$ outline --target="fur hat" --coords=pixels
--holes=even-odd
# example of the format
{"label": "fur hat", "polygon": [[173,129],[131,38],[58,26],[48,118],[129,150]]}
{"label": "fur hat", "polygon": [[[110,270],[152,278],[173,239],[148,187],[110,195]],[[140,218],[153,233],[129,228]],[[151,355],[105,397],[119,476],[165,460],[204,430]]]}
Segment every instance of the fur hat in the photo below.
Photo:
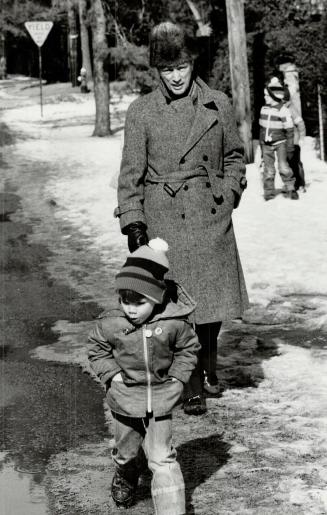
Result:
{"label": "fur hat", "polygon": [[179,64],[183,62],[187,62],[194,61],[198,54],[194,40],[190,37],[187,34],[181,26],[168,21],[156,25],[152,30],[150,36],[150,67],[162,68],[169,65],[175,64]]}
{"label": "fur hat", "polygon": [[267,85],[266,89],[271,98],[275,101],[278,102],[282,101],[284,98],[285,92],[285,88],[277,77],[272,77],[268,84]]}
{"label": "fur hat", "polygon": [[121,270],[116,276],[115,285],[116,290],[129,289],[147,297],[159,304],[163,303],[164,294],[166,290],[166,285],[164,281],[164,275],[169,269],[169,263],[166,254],[168,250],[168,244],[163,240],[159,238],[154,238],[146,245],[141,246],[128,256],[126,261]]}

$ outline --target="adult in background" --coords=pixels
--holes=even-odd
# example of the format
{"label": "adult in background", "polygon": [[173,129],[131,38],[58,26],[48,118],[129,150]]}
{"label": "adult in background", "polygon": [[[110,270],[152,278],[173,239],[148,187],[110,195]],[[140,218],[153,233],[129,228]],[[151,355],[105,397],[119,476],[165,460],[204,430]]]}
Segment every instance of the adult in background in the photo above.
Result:
{"label": "adult in background", "polygon": [[292,103],[289,90],[286,85],[284,86],[285,90],[284,97],[285,106],[289,108],[292,118],[294,126],[294,153],[290,157],[288,163],[292,170],[295,180],[294,186],[295,190],[299,190],[301,187],[304,192],[305,190],[305,176],[303,164],[301,160],[301,147],[304,143],[306,134],[306,130],[305,123],[299,111],[296,106]]}
{"label": "adult in background", "polygon": [[150,65],[158,71],[158,87],[150,93],[137,99],[130,105],[126,116],[124,145],[118,187],[118,205],[114,214],[119,217],[122,233],[128,236],[128,246],[131,251],[148,242],[148,238],[160,237],[167,241],[170,249],[169,258],[171,264],[170,277],[186,287],[197,303],[193,321],[202,347],[198,365],[184,393],[184,411],[189,414],[201,414],[207,410],[203,390],[212,394],[220,393],[216,372],[217,340],[222,321],[240,317],[249,303],[233,229],[232,212],[237,207],[246,184],[242,145],[239,138],[232,109],[225,94],[211,89],[197,76],[194,64],[196,52],[194,43],[179,25],[164,21],[153,28],[150,38]]}

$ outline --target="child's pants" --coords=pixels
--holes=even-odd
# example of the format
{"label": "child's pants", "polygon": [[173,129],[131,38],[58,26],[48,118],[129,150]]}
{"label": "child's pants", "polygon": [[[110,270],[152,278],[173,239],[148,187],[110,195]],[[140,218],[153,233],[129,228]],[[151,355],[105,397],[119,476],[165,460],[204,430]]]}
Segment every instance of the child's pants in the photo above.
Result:
{"label": "child's pants", "polygon": [[172,444],[172,415],[160,417],[148,416],[144,418],[138,418],[126,417],[112,412],[114,419],[114,428],[115,448],[111,454],[118,469],[127,471],[129,475],[134,471],[138,475],[137,460],[141,446],[143,445],[149,468],[153,474],[151,485],[151,491],[156,515],[185,515],[185,486],[180,467],[176,459],[176,451]]}
{"label": "child's pants", "polygon": [[275,151],[276,153],[279,173],[285,186],[285,191],[293,191],[295,179],[292,170],[289,165],[287,159],[287,151],[286,142],[282,142],[276,145],[270,145],[263,143],[261,145],[263,162],[264,164],[263,178],[264,192],[268,194],[274,193],[275,187],[275,177],[276,173],[275,164]]}

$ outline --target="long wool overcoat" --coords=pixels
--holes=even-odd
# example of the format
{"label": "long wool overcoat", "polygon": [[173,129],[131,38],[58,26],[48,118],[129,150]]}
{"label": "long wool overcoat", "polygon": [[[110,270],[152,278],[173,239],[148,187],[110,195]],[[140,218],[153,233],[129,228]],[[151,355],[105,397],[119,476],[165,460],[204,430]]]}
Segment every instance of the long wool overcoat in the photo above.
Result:
{"label": "long wool overcoat", "polygon": [[197,95],[195,100],[190,96],[170,101],[159,88],[148,94],[135,100],[129,107],[126,118],[124,147],[118,184],[118,206],[115,211],[115,216],[119,217],[122,232],[132,222],[141,221],[146,224],[149,238],[160,237],[169,243],[170,277],[184,286],[197,303],[194,320],[198,324],[208,323],[240,317],[249,304],[233,228],[232,213],[246,185],[243,148],[238,135],[234,116],[228,98],[221,92],[210,89],[201,79],[196,79]]}

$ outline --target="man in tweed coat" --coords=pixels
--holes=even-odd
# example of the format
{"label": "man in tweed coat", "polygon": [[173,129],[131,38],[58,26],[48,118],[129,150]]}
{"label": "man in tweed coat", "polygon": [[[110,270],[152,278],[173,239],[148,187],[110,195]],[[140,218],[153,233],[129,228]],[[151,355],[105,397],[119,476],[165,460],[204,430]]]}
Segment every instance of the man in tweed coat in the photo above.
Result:
{"label": "man in tweed coat", "polygon": [[240,317],[249,304],[233,229],[232,212],[239,202],[246,183],[243,150],[237,131],[233,112],[226,96],[221,92],[210,89],[195,73],[193,64],[196,53],[192,44],[181,27],[170,22],[164,22],[153,28],[150,40],[150,64],[158,70],[159,86],[154,91],[135,100],[129,107],[126,118],[124,146],[118,185],[118,205],[114,215],[119,217],[122,233],[128,235],[128,244],[131,251],[157,235],[167,241],[170,249],[169,258],[171,265],[170,276],[188,289],[197,303],[194,318],[195,328],[202,346],[198,367],[193,374],[185,394],[184,411],[190,414],[200,414],[207,411],[202,389],[213,394],[220,392],[216,374],[217,340],[222,321]]}

